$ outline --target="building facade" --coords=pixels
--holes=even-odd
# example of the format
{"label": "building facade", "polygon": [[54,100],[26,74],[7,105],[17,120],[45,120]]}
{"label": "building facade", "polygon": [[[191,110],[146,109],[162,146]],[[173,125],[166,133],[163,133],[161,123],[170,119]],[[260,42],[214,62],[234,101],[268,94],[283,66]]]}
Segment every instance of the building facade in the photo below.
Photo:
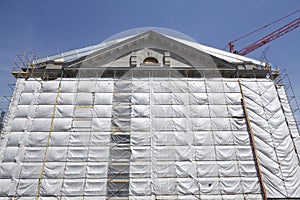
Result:
{"label": "building facade", "polygon": [[275,83],[276,74],[265,63],[255,60],[202,45],[181,34],[163,29],[143,30],[119,35],[98,45],[36,60],[32,63],[34,67],[29,67],[19,72],[13,72],[17,80],[1,134],[0,147],[0,199],[173,199],[275,199],[300,198],[299,133],[283,86]]}

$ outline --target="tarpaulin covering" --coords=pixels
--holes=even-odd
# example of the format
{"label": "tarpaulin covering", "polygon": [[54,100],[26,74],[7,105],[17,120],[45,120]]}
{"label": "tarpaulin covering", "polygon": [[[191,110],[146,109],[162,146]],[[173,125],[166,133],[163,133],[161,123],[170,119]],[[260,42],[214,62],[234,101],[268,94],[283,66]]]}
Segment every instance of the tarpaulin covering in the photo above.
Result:
{"label": "tarpaulin covering", "polygon": [[[18,79],[1,137],[0,158],[0,199],[16,198],[21,199],[86,199],[102,199],[118,197],[134,199],[262,199],[262,192],[259,180],[245,116],[241,100],[242,96],[238,79],[220,78],[209,79],[203,78],[135,78],[128,79],[98,78],[64,78],[51,81],[43,81],[39,79]],[[300,197],[300,177],[299,158],[296,147],[300,142],[299,135],[283,87],[276,87],[270,79],[240,79],[256,144],[264,182],[268,197]]]}

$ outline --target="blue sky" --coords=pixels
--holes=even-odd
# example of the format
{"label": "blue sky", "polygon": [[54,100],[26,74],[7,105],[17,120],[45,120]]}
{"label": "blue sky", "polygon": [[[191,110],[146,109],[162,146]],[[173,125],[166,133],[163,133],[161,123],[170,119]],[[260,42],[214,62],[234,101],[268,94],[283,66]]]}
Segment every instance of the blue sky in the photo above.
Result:
{"label": "blue sky", "polygon": [[[256,29],[300,8],[300,0],[225,0],[153,0],[149,1],[141,0],[109,0],[105,1],[95,0],[84,1],[74,0],[51,0],[46,1],[34,0],[20,1],[22,0],[10,1],[0,0],[0,96],[6,95],[10,90],[6,85],[11,69],[16,54],[35,49],[37,57],[43,57],[54,54],[99,43],[113,35],[126,30],[138,27],[162,27],[176,30],[190,36],[200,43],[222,49],[230,41]],[[300,36],[300,27],[269,44],[270,48],[267,52],[267,59],[274,67],[287,68],[298,98],[300,101]],[[300,11],[298,13],[275,25],[236,43],[236,48],[240,49],[300,16]],[[263,51],[267,45],[247,56],[254,58],[260,58]]]}

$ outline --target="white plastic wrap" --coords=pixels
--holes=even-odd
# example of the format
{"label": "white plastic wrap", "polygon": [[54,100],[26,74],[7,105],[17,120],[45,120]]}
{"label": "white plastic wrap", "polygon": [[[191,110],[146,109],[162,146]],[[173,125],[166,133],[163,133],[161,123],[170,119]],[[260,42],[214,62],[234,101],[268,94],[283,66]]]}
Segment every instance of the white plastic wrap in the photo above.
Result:
{"label": "white plastic wrap", "polygon": [[[41,199],[105,199],[118,195],[129,196],[129,199],[229,199],[262,199],[260,186],[241,100],[242,95],[237,79],[212,79],[196,78],[182,79],[160,78],[118,79],[98,78],[50,80],[19,80],[4,130],[6,131],[1,140],[0,155],[0,198],[11,198],[30,199],[34,198],[38,189],[38,179],[41,178],[39,195]],[[299,147],[300,140],[297,136],[292,116],[287,106],[285,93],[279,88],[280,102],[272,82],[265,79],[261,81],[242,79],[242,85],[254,134],[268,197],[300,197],[298,156],[293,148],[293,142]]]}

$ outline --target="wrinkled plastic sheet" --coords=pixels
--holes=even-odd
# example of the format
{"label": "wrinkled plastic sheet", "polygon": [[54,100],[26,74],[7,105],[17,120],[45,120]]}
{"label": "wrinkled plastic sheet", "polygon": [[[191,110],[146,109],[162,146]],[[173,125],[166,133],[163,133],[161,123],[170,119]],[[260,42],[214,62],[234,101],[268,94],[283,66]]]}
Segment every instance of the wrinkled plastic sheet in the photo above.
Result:
{"label": "wrinkled plastic sheet", "polygon": [[[0,184],[0,197],[8,196],[12,197],[16,194],[24,199],[31,199],[35,196],[45,154],[48,137],[50,142],[46,155],[46,160],[41,181],[40,198],[44,199],[59,198],[61,194],[63,199],[72,199],[85,197],[85,199],[105,199],[107,194],[113,195],[117,191],[129,192],[129,199],[152,199],[154,193],[157,198],[168,199],[197,199],[236,198],[261,199],[261,192],[241,101],[241,92],[237,79],[148,79],[116,80],[104,79],[62,79],[62,81],[45,81],[32,79],[18,82],[8,121],[11,125],[5,128],[10,131],[2,137],[0,152],[0,173],[1,183],[5,183],[6,188]],[[260,81],[243,79],[242,82],[262,168],[268,197],[299,196],[299,178],[300,174],[297,164],[297,154],[293,153],[292,142],[289,136],[280,134],[289,130],[284,124],[286,120],[278,101],[274,85],[267,80]],[[128,175],[129,181],[119,183],[112,181],[108,185],[108,175],[120,177]],[[280,93],[281,100],[285,98],[285,94]],[[297,145],[300,140],[294,136]],[[284,107],[286,114],[290,111]],[[59,82],[61,87],[58,95]],[[123,165],[115,164],[122,161]],[[289,124],[294,122],[289,118]],[[274,148],[279,158],[275,156]]]}

